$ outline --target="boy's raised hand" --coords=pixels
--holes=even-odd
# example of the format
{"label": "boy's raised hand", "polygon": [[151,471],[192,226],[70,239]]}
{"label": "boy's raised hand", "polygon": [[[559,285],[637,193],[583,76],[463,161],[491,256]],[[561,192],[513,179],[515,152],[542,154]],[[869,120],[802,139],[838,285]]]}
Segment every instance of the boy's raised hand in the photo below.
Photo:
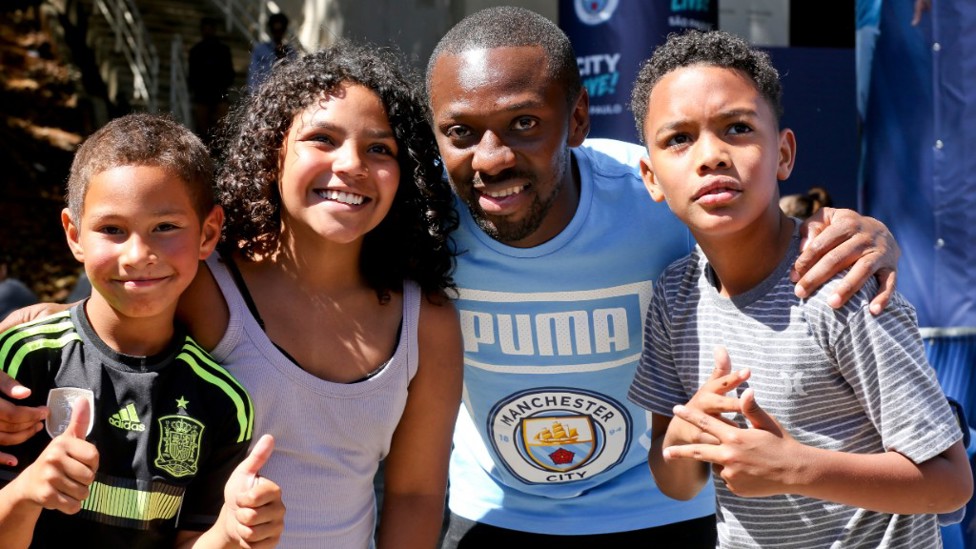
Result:
{"label": "boy's raised hand", "polygon": [[692,444],[678,445],[665,448],[664,455],[666,460],[691,459],[712,464],[714,471],[732,492],[739,496],[756,497],[786,493],[797,472],[794,468],[799,466],[801,460],[796,459],[804,447],[789,435],[772,416],[762,410],[756,401],[753,389],[746,389],[739,400],[742,413],[751,424],[751,428],[741,428],[685,406],[675,406],[675,416],[696,425],[717,440],[717,444]]}
{"label": "boy's raised hand", "polygon": [[54,438],[36,460],[21,473],[10,485],[16,484],[24,499],[35,503],[45,509],[57,510],[67,514],[74,514],[80,511],[82,501],[88,497],[90,484],[94,481],[99,462],[99,454],[94,445],[85,440],[91,412],[88,399],[78,398],[74,403],[69,424],[65,432]]}
{"label": "boy's raised hand", "polygon": [[252,449],[250,453],[236,468],[226,483],[224,492],[225,500],[221,517],[226,535],[241,547],[256,549],[276,546],[284,527],[285,508],[281,498],[281,488],[272,481],[260,475],[260,471],[271,455],[274,448],[274,438],[267,434],[262,436]]}
{"label": "boy's raised hand", "polygon": [[[726,395],[741,385],[750,375],[749,369],[732,372],[732,365],[726,349],[720,346],[714,349],[715,368],[708,379],[684,406],[733,425],[720,414],[727,412],[739,412],[740,408],[738,397]],[[665,447],[675,444],[699,443],[704,444],[719,444],[717,439],[694,423],[687,421],[676,415],[669,430],[665,442]]]}

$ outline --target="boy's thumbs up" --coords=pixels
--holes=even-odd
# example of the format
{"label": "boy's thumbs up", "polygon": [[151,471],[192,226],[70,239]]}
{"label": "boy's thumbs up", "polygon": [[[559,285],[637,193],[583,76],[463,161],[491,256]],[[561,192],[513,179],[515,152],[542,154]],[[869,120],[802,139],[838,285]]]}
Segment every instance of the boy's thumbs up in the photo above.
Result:
{"label": "boy's thumbs up", "polygon": [[73,401],[72,412],[69,424],[64,434],[74,438],[85,439],[87,435],[90,421],[91,411],[89,401],[85,398],[78,398]]}
{"label": "boy's thumbs up", "polygon": [[233,483],[240,489],[244,491],[250,488],[256,483],[259,476],[260,470],[269,459],[274,449],[274,440],[273,436],[269,434],[265,434],[258,441],[251,450],[249,454],[236,468],[232,474],[228,486]]}
{"label": "boy's thumbs up", "polygon": [[281,489],[275,482],[260,475],[260,470],[267,462],[273,452],[275,441],[271,435],[265,434],[254,445],[250,453],[235,469],[225,486],[225,511],[221,511],[222,520],[229,540],[242,547],[272,547],[276,545],[284,526],[285,508],[281,498]]}
{"label": "boy's thumbs up", "polygon": [[250,453],[238,467],[245,473],[256,477],[273,452],[275,442],[273,436],[269,434],[264,434],[259,440],[252,449]]}

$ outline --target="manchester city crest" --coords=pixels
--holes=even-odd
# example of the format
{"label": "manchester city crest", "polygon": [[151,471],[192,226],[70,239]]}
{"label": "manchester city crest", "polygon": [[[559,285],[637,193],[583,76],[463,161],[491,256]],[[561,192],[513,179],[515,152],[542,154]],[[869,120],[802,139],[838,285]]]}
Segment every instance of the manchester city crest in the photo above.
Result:
{"label": "manchester city crest", "polygon": [[531,484],[565,483],[588,479],[611,468],[624,459],[630,445],[631,418],[625,407],[605,395],[578,389],[553,387],[534,389],[516,394],[497,404],[490,413],[488,426],[493,448],[509,471],[524,482]]}
{"label": "manchester city crest", "polygon": [[618,6],[619,0],[575,0],[574,4],[576,15],[581,22],[588,25],[597,25],[605,22],[609,20]]}
{"label": "manchester city crest", "polygon": [[154,464],[160,469],[178,478],[197,474],[202,437],[205,425],[197,420],[187,415],[168,415],[158,419],[160,427],[160,437],[157,454]]}
{"label": "manchester city crest", "polygon": [[549,417],[531,418],[522,421],[523,441],[527,455],[538,465],[549,470],[562,472],[573,469],[590,458],[594,451],[596,439],[591,419],[583,414],[576,416],[557,416],[550,421]]}

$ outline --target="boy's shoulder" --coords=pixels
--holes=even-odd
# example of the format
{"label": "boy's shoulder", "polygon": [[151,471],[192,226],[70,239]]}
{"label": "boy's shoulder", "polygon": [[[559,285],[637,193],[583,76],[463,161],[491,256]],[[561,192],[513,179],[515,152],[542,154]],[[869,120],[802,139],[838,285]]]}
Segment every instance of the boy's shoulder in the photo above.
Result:
{"label": "boy's shoulder", "polygon": [[700,276],[703,268],[707,261],[701,249],[696,244],[690,252],[670,263],[661,274],[661,279],[667,279],[686,278],[690,276]]}
{"label": "boy's shoulder", "polygon": [[844,317],[854,314],[869,306],[871,300],[880,288],[877,280],[873,277],[868,280],[861,289],[854,293],[849,300],[836,310],[828,304],[828,299],[835,293],[848,271],[844,270],[834,276],[817,289],[806,299],[800,300],[801,306],[808,310],[827,312]]}
{"label": "boy's shoulder", "polygon": [[195,377],[202,382],[215,387],[220,391],[236,398],[240,395],[247,395],[248,393],[235,377],[206,350],[200,345],[185,331],[179,330],[179,339],[180,351],[175,355],[176,359],[188,363]]}
{"label": "boy's shoulder", "polygon": [[212,403],[224,407],[235,420],[239,429],[237,438],[244,440],[251,438],[254,415],[253,404],[249,393],[240,382],[189,335],[184,333],[182,337],[181,349],[175,358],[188,366],[189,383],[195,383],[205,388],[208,393],[212,395]]}
{"label": "boy's shoulder", "polygon": [[79,340],[77,327],[72,320],[72,308],[52,315],[30,321],[11,327],[7,331],[0,333],[0,358],[4,363],[16,356],[32,350],[49,349],[57,349],[71,341]]}
{"label": "boy's shoulder", "polygon": [[[846,324],[857,315],[872,323],[880,321],[879,317],[870,313],[869,308],[872,299],[876,296],[880,289],[880,285],[877,279],[872,277],[840,307],[835,309],[829,305],[827,301],[836,291],[848,271],[844,270],[833,277],[807,298],[798,301],[808,319],[815,319]],[[890,299],[886,311],[896,309],[905,311],[913,320],[917,314],[914,307],[900,292],[894,291]]]}
{"label": "boy's shoulder", "polygon": [[696,245],[689,253],[671,262],[660,274],[654,284],[656,294],[664,294],[672,297],[676,292],[686,292],[697,285],[700,277],[704,276],[703,269],[707,263],[702,252]]}

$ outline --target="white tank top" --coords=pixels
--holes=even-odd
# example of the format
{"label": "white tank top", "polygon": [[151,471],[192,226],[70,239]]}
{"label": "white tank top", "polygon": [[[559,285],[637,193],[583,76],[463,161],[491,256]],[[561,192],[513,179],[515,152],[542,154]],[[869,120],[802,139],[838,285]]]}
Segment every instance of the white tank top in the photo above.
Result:
{"label": "white tank top", "polygon": [[255,410],[254,441],[267,432],[275,436],[276,448],[261,474],[279,484],[286,509],[285,526],[279,548],[365,548],[373,545],[376,510],[373,481],[379,463],[388,453],[392,436],[406,404],[408,386],[418,367],[417,331],[421,294],[416,283],[404,280],[402,325],[399,342],[392,358],[376,375],[356,383],[345,384],[326,381],[309,374],[284,355],[268,338],[250,312],[227,267],[215,253],[206,261],[228,304],[230,318],[226,333],[212,353],[213,357],[237,378],[251,394]]}

